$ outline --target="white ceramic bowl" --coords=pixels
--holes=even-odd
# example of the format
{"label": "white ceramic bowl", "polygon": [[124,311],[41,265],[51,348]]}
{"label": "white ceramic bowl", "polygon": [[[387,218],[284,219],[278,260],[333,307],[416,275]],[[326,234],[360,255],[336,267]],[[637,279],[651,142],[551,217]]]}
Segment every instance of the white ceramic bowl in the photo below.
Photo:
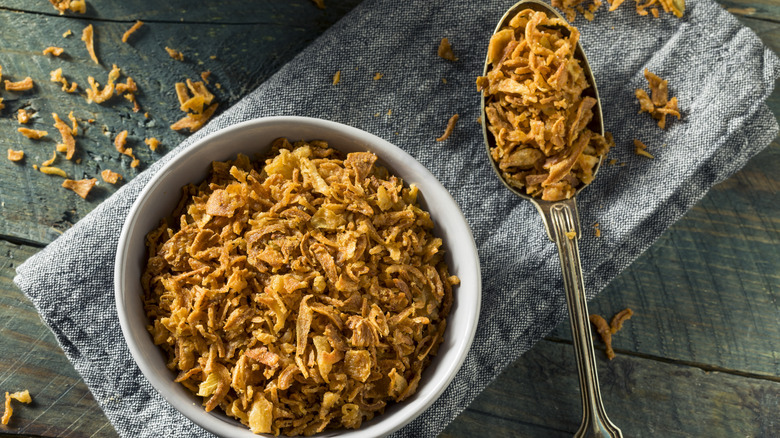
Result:
{"label": "white ceramic bowl", "polygon": [[426,410],[441,394],[452,380],[463,362],[472,342],[477,325],[481,299],[481,279],[477,250],[467,223],[459,208],[447,191],[428,170],[401,149],[378,137],[358,129],[330,121],[299,117],[267,117],[240,123],[207,136],[169,161],[150,181],[132,207],[122,230],[117,250],[115,270],[115,296],[119,320],[130,352],[144,375],[158,392],[175,408],[198,425],[219,436],[242,437],[258,437],[237,421],[224,415],[219,408],[207,414],[201,405],[201,401],[180,384],[173,382],[175,374],[166,368],[162,350],[155,345],[145,327],[149,323],[142,306],[140,279],[146,256],[145,235],[158,225],[161,218],[169,215],[179,200],[181,187],[189,183],[196,183],[206,178],[211,161],[233,159],[239,152],[250,156],[265,152],[274,138],[285,137],[294,140],[326,140],[333,147],[346,153],[356,151],[373,151],[379,158],[379,163],[404,180],[406,184],[414,183],[420,188],[420,204],[429,211],[435,224],[434,233],[443,239],[450,271],[461,279],[461,283],[454,291],[455,297],[444,339],[437,355],[424,373],[416,394],[401,403],[390,405],[385,412],[355,430],[327,431],[317,436],[377,437],[386,435],[404,426]]}

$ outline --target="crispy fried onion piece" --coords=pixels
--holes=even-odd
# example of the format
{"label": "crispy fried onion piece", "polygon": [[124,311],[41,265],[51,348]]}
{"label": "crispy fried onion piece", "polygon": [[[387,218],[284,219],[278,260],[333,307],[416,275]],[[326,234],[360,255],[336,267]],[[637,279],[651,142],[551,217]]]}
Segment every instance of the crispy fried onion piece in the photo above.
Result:
{"label": "crispy fried onion piece", "polygon": [[165,49],[169,56],[174,59],[178,61],[184,61],[184,57],[183,53],[177,50],[170,48],[166,46]]}
{"label": "crispy fried onion piece", "polygon": [[149,138],[146,138],[144,141],[145,145],[146,143],[152,151],[156,151],[160,144],[160,142],[157,138],[153,137]]}
{"label": "crispy fried onion piece", "polygon": [[133,104],[133,112],[140,112],[141,108],[136,99],[136,94],[138,90],[137,84],[132,77],[127,77],[126,82],[124,83],[117,83],[115,89],[117,94],[123,94],[124,97]]}
{"label": "crispy fried onion piece", "polygon": [[214,98],[214,94],[210,93],[202,81],[193,83],[190,79],[186,79],[186,83],[176,83],[175,87],[181,110],[185,112],[191,112],[197,114],[202,113],[204,106],[211,104]]}
{"label": "crispy fried onion piece", "polygon": [[56,57],[59,57],[64,51],[64,49],[60,47],[50,46],[43,50],[43,55],[51,54],[52,55]]}
{"label": "crispy fried onion piece", "polygon": [[100,64],[95,52],[94,45],[94,30],[91,24],[83,29],[82,34],[81,40],[85,42],[86,48],[91,58],[96,64]]}
{"label": "crispy fried onion piece", "polygon": [[17,112],[17,121],[21,124],[26,124],[30,121],[31,117],[31,114],[25,109],[24,108],[20,108]]}
{"label": "crispy fried onion piece", "polygon": [[73,191],[85,200],[91,190],[97,182],[96,178],[89,179],[75,180],[67,179],[62,183],[62,187],[69,189]]}
{"label": "crispy fried onion piece", "polygon": [[42,168],[43,167],[47,167],[53,165],[57,158],[57,150],[53,151],[51,158],[41,163]]}
{"label": "crispy fried onion piece", "polygon": [[131,35],[136,31],[144,24],[142,21],[138,20],[122,35],[121,42],[126,43]]}
{"label": "crispy fried onion piece", "polygon": [[114,172],[109,169],[104,169],[101,173],[101,178],[106,182],[112,184],[116,184],[120,178],[122,180],[122,176],[118,173]]}
{"label": "crispy fried onion piece", "polygon": [[189,128],[190,132],[194,132],[201,128],[210,118],[216,110],[218,103],[214,103],[205,109],[203,113],[197,114],[188,114],[177,122],[171,125],[171,129],[177,131]]}
{"label": "crispy fried onion piece", "polygon": [[126,129],[118,133],[114,140],[114,144],[117,151],[121,154],[126,155],[132,159],[131,163],[131,167],[134,168],[138,166],[140,162],[134,155],[133,148],[128,148],[126,147],[128,132]]}
{"label": "crispy fried onion piece", "polygon": [[110,99],[114,95],[115,87],[116,89],[115,83],[119,77],[121,72],[119,68],[115,65],[113,65],[111,70],[108,75],[107,82],[102,90],[99,89],[100,84],[96,82],[92,76],[87,77],[90,88],[86,90],[87,96],[87,102],[90,103],[94,102],[100,104]]}
{"label": "crispy fried onion piece", "polygon": [[435,141],[443,141],[447,139],[452,133],[459,118],[459,114],[453,114],[448,121],[445,131],[442,136],[438,137]]}
{"label": "crispy fried onion piece", "polygon": [[[551,4],[562,11],[566,16],[567,20],[572,21],[576,18],[578,12],[582,14],[587,20],[592,21],[594,17],[593,13],[604,3],[600,0],[595,0],[590,4],[586,6],[587,0],[551,0]],[[621,2],[624,0],[616,0]]]}
{"label": "crispy fried onion piece", "polygon": [[[685,0],[646,0],[643,2],[640,0],[636,0],[636,10],[639,15],[644,16],[648,15],[648,9],[655,18],[659,18],[658,6],[660,6],[664,12],[674,14],[677,18],[682,18],[685,10]],[[617,6],[612,5],[615,7],[610,7],[610,10],[614,10]],[[619,5],[622,1],[617,4]]]}
{"label": "crispy fried onion piece", "polygon": [[11,401],[14,400],[27,404],[31,403],[32,399],[30,395],[28,389],[23,391],[13,393],[5,392],[4,414],[0,420],[0,424],[8,425],[12,416],[13,412]]}
{"label": "crispy fried onion piece", "polygon": [[202,397],[206,410],[220,408],[258,433],[310,435],[328,428],[355,428],[383,411],[388,403],[401,401],[415,393],[422,374],[442,340],[457,278],[449,275],[443,256],[441,240],[433,235],[431,217],[417,205],[417,188],[404,186],[401,180],[376,165],[377,156],[367,152],[342,155],[321,141],[292,143],[278,138],[265,162],[251,162],[245,155],[228,162],[213,162],[208,180],[184,187],[182,199],[172,216],[147,236],[148,257],[141,281],[150,333],[166,354],[168,367],[179,374],[176,380]]}
{"label": "crispy fried onion piece", "polygon": [[605,319],[599,315],[594,314],[589,316],[590,321],[595,327],[598,333],[605,345],[605,352],[609,360],[613,359],[615,355],[612,345],[612,335],[616,334],[621,329],[624,322],[632,317],[633,311],[629,308],[627,308],[614,315],[608,326]]}
{"label": "crispy fried onion piece", "polygon": [[68,10],[73,12],[77,12],[83,14],[86,12],[86,0],[50,0],[54,8],[58,10],[60,15],[62,15]]}
{"label": "crispy fried onion piece", "polygon": [[[636,10],[639,15],[644,16],[648,15],[648,9],[655,18],[659,17],[658,7],[660,6],[664,12],[671,13],[680,19],[683,15],[685,10],[685,0],[643,0],[636,0]],[[594,13],[604,3],[600,0],[594,0],[593,3],[586,5],[586,0],[552,0],[551,5],[563,11],[569,21],[573,21],[576,17],[578,12],[591,22],[594,18]],[[626,0],[607,0],[609,4],[609,11],[615,11]]]}
{"label": "crispy fried onion piece", "polygon": [[326,8],[324,0],[312,0],[319,9],[324,9]]}
{"label": "crispy fried onion piece", "polygon": [[665,130],[666,124],[666,116],[669,115],[679,118],[681,117],[679,110],[677,97],[668,98],[668,81],[663,79],[646,69],[644,69],[644,75],[648,82],[652,95],[648,95],[646,91],[642,89],[636,89],[635,94],[640,104],[640,113],[647,112],[658,121],[658,127]]}
{"label": "crispy fried onion piece", "polygon": [[28,128],[21,127],[17,129],[21,134],[30,139],[37,140],[49,134],[47,131],[30,129]]}
{"label": "crispy fried onion piece", "polygon": [[172,125],[170,129],[178,130],[189,129],[192,133],[201,128],[210,118],[216,110],[218,103],[212,103],[214,96],[206,87],[202,81],[192,83],[191,79],[187,79],[185,83],[180,82],[175,84],[175,89],[180,105],[180,109],[188,114]]}
{"label": "crispy fried onion piece", "polygon": [[441,41],[437,51],[438,56],[444,59],[451,61],[457,61],[458,59],[454,54],[451,45],[446,37],[441,39]]}
{"label": "crispy fried onion piece", "polygon": [[656,158],[655,157],[647,151],[647,147],[643,142],[638,139],[634,139],[633,142],[635,147],[634,151],[636,155],[638,155],[646,157],[652,159]]}
{"label": "crispy fried onion piece", "polygon": [[[62,143],[57,145],[57,150],[66,153],[66,159],[70,161],[75,152],[75,141],[74,137],[77,133],[77,127],[75,124],[75,118],[72,118],[75,126],[71,127],[60,118],[57,113],[52,113],[52,116],[55,122],[53,126],[58,130],[62,138]],[[69,117],[73,117],[71,112]]]}
{"label": "crispy fried onion piece", "polygon": [[[38,170],[43,173],[45,174],[59,176],[65,178],[67,178],[67,173],[63,170],[61,168],[49,166],[41,166]],[[35,168],[36,166],[37,165],[32,166]]]}
{"label": "crispy fried onion piece", "polygon": [[10,148],[7,151],[7,157],[9,161],[16,162],[21,161],[24,157],[24,152],[21,150],[14,150]]}
{"label": "crispy fried onion piece", "polygon": [[21,81],[13,82],[6,80],[4,81],[5,89],[9,91],[26,91],[32,89],[34,85],[34,83],[31,77],[27,77]]}
{"label": "crispy fried onion piece", "polygon": [[477,78],[477,88],[484,92],[487,127],[495,143],[490,152],[507,183],[535,197],[551,201],[570,198],[578,188],[592,181],[596,167],[613,143],[610,135],[601,136],[586,127],[593,117],[592,109],[597,103],[593,97],[582,95],[589,85],[579,61],[574,55],[580,32],[562,20],[549,18],[543,13],[527,9],[520,12],[510,20],[509,25],[495,33],[489,42],[488,57],[491,67],[487,75]]}
{"label": "crispy fried onion piece", "polygon": [[58,68],[57,70],[50,72],[50,79],[52,82],[61,83],[62,85],[62,91],[66,92],[71,93],[75,92],[78,86],[76,82],[68,83],[67,79],[63,76],[62,72],[62,68]]}

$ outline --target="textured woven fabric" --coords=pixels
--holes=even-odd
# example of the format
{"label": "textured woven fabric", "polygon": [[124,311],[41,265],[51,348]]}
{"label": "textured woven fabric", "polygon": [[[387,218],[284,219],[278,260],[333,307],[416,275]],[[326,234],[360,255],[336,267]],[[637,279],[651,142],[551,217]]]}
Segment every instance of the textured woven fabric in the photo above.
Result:
{"label": "textured woven fabric", "polygon": [[[366,0],[272,78],[129,183],[53,243],[18,268],[17,284],[31,299],[119,433],[124,437],[209,436],[171,408],[141,375],[124,343],[116,314],[113,289],[113,264],[117,241],[125,215],[141,189],[162,164],[206,134],[241,121],[269,115],[300,115],[324,118],[355,126],[385,138],[413,155],[441,181],[461,207],[474,233],[482,265],[483,291],[482,315],[474,344],[460,372],[441,398],[429,410],[395,435],[421,437],[436,436],[502,370],[566,317],[558,257],[532,205],[510,194],[493,174],[484,151],[478,117],[480,103],[474,80],[481,73],[487,40],[509,2],[454,0],[408,0],[403,2]],[[765,103],[780,72],[779,59],[761,44],[759,38],[711,0],[690,0],[683,20],[664,14],[661,18],[639,17],[630,3],[609,14],[603,6],[591,23],[579,17],[574,24],[578,26],[602,95],[606,129],[614,134],[617,146],[608,157],[626,165],[604,165],[593,185],[577,196],[584,233],[580,244],[586,287],[591,297],[597,293],[715,184],[725,179],[776,137],[777,123]],[[647,114],[639,114],[633,90],[647,87],[642,71],[647,68],[669,81],[671,96],[678,96],[683,120],[671,118],[665,131]],[[459,60],[452,63],[435,56],[441,37],[448,37]],[[461,114],[459,123],[448,141],[435,142],[453,113]],[[655,160],[634,155],[632,139],[644,140]],[[603,237],[594,238],[591,226],[599,222]],[[342,82],[332,86],[331,78],[340,69]]]}

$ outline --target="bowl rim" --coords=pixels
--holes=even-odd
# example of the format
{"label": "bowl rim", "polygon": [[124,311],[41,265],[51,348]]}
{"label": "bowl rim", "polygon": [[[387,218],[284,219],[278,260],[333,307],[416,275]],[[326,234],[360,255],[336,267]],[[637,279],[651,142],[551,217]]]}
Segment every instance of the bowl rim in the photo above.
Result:
{"label": "bowl rim", "polygon": [[[337,122],[318,118],[295,116],[270,116],[251,119],[215,131],[197,140],[163,164],[145,185],[129,209],[121,230],[118,242],[114,270],[114,291],[115,305],[123,337],[133,360],[144,377],[161,397],[177,411],[202,428],[217,435],[225,432],[216,430],[226,422],[212,415],[203,415],[202,406],[197,405],[201,415],[192,415],[191,409],[185,409],[179,396],[166,391],[157,372],[145,361],[142,347],[136,340],[124,300],[129,297],[125,294],[125,267],[130,261],[127,256],[131,235],[137,237],[136,224],[140,212],[149,206],[149,195],[161,181],[191,155],[204,148],[220,137],[234,135],[245,130],[258,129],[265,125],[292,123],[303,124],[348,137],[372,150],[382,162],[383,154],[394,153],[416,172],[424,175],[435,192],[436,202],[447,204],[448,209],[458,213],[447,218],[448,222],[454,219],[461,231],[465,231],[468,238],[465,246],[469,254],[462,259],[473,261],[473,266],[464,265],[461,269],[468,269],[473,276],[471,294],[475,296],[470,302],[472,310],[465,314],[470,316],[465,320],[465,339],[456,343],[458,347],[454,361],[442,364],[444,370],[437,370],[437,386],[422,397],[412,397],[399,403],[401,411],[410,411],[411,415],[402,415],[392,421],[382,421],[388,413],[382,414],[371,420],[371,436],[387,435],[409,424],[429,408],[441,395],[451,383],[465,361],[476,334],[481,308],[482,283],[480,262],[476,244],[467,221],[459,206],[439,180],[424,166],[404,150],[384,139],[361,129]],[[331,436],[335,433],[345,433],[355,437],[366,436],[368,425],[355,429],[326,430],[314,437]],[[433,217],[434,223],[440,223],[441,219]],[[458,240],[465,240],[465,236],[458,236]],[[260,434],[252,434],[252,436],[271,436]],[[459,303],[456,297],[453,308]],[[149,230],[142,230],[144,237]],[[430,369],[433,362],[426,369]]]}

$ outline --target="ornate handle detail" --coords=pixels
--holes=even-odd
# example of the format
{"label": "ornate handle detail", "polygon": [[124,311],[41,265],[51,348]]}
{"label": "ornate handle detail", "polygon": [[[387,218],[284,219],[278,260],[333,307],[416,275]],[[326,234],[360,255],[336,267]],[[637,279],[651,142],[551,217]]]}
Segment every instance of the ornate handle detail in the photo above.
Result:
{"label": "ornate handle detail", "polygon": [[579,220],[575,200],[571,199],[552,203],[541,203],[536,206],[542,214],[549,236],[557,245],[562,269],[566,299],[571,325],[573,343],[578,367],[583,411],[582,423],[574,437],[603,438],[622,438],[622,432],[608,419],[602,403],[595,363],[595,358],[588,315],[587,305],[578,247],[580,232]]}

